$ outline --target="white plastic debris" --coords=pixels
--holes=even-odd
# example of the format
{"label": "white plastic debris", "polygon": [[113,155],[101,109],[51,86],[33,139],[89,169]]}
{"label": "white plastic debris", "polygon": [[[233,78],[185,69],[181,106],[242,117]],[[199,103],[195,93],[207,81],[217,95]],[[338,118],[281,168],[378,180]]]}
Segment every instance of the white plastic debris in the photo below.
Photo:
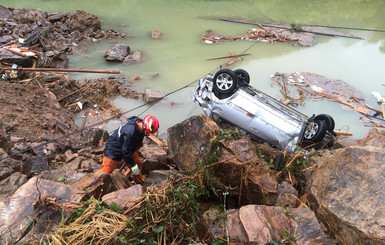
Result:
{"label": "white plastic debris", "polygon": [[204,43],[207,44],[213,44],[213,41],[207,40],[205,40]]}
{"label": "white plastic debris", "polygon": [[372,95],[377,99],[377,103],[385,103],[385,97],[383,97],[380,93],[373,91],[372,90]]}
{"label": "white plastic debris", "polygon": [[20,44],[24,43],[25,39],[21,38],[18,39],[18,40]]}
{"label": "white plastic debris", "polygon": [[82,110],[83,105],[82,104],[80,101],[78,102],[77,103],[78,107]]}
{"label": "white plastic debris", "polygon": [[323,90],[324,89],[315,85],[310,85],[310,87],[313,91],[322,92]]}

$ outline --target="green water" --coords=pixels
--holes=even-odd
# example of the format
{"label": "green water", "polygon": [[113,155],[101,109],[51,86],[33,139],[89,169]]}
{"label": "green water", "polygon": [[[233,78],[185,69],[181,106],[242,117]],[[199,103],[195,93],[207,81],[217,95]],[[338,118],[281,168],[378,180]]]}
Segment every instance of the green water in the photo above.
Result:
{"label": "green water", "polygon": [[[65,0],[0,0],[2,6],[17,8],[37,8],[51,12],[73,12],[79,9],[95,14],[103,20],[102,29],[114,29],[124,33],[131,38],[123,41],[109,40],[96,43],[82,43],[81,47],[87,50],[85,55],[71,55],[70,60],[70,67],[78,68],[119,70],[127,77],[140,76],[141,80],[133,82],[129,85],[139,90],[145,89],[162,90],[167,94],[193,82],[218,67],[227,60],[206,61],[210,58],[230,55],[230,51],[239,54],[247,50],[251,55],[245,57],[243,61],[237,62],[233,68],[243,68],[250,73],[252,85],[275,97],[279,96],[278,86],[271,88],[270,76],[277,72],[313,72],[334,79],[344,80],[361,91],[372,106],[379,108],[370,92],[376,91],[385,96],[385,77],[384,73],[385,61],[385,32],[354,30],[342,30],[347,33],[362,37],[365,40],[320,36],[316,38],[317,44],[312,48],[294,47],[284,44],[257,43],[246,41],[240,41],[209,45],[203,44],[200,37],[207,29],[212,29],[217,33],[227,36],[242,36],[253,26],[211,20],[201,17],[220,16],[272,23],[286,22],[300,24],[311,24],[385,30],[384,0],[372,1],[357,0],[353,1],[313,1],[293,0],[265,1],[249,0],[227,1],[213,0],[209,1],[197,0],[121,0],[117,1],[85,0],[81,1]],[[159,118],[161,125],[160,131],[165,132],[167,128],[193,115],[203,113],[191,100],[192,85],[168,96],[156,105],[144,112],[145,108],[132,111],[126,115],[153,114]],[[359,121],[360,113],[343,110],[339,104],[327,101],[317,102],[307,101],[305,106],[298,109],[308,115],[323,113],[327,113],[333,116],[336,122],[336,129],[343,129],[353,133],[356,138],[360,138],[371,129]],[[144,56],[144,62],[132,65],[114,64],[106,63],[103,57],[104,52],[114,43],[127,43],[132,50],[140,50]],[[116,105],[126,111],[133,109],[142,103],[122,98],[113,98]],[[162,33],[162,40],[153,40],[149,34],[154,27]],[[75,79],[84,76],[91,78],[97,75],[74,74]],[[154,73],[159,73],[159,78],[151,78]]]}

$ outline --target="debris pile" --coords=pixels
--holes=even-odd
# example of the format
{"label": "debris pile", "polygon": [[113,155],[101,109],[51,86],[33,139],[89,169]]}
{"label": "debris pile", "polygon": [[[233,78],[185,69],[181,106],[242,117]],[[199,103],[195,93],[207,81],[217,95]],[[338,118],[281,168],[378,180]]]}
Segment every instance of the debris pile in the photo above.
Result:
{"label": "debris pile", "polygon": [[314,43],[313,37],[314,35],[310,33],[295,33],[285,29],[273,28],[264,27],[261,25],[259,25],[260,29],[253,28],[247,31],[247,35],[243,36],[233,37],[228,37],[224,36],[214,33],[211,29],[206,31],[206,33],[202,35],[202,39],[205,44],[209,44],[218,43],[225,41],[234,41],[241,40],[256,41],[261,42],[274,43],[278,42],[290,44],[294,46],[312,46]]}
{"label": "debris pile", "polygon": [[[284,100],[278,99],[287,105],[288,104],[295,106],[303,105],[307,96],[310,96],[312,100],[321,100],[325,99],[340,103],[345,108],[354,110],[362,114],[361,120],[369,126],[378,127],[385,127],[385,113],[383,100],[378,100],[379,104],[381,104],[381,109],[377,109],[364,102],[365,100],[364,95],[359,91],[342,80],[330,79],[318,74],[307,72],[296,72],[289,74],[277,73],[270,77],[273,81],[271,85],[273,87],[276,83],[281,89]],[[296,90],[290,90],[290,86],[294,86]],[[381,94],[377,97],[382,98]],[[371,112],[375,114],[370,115]]]}

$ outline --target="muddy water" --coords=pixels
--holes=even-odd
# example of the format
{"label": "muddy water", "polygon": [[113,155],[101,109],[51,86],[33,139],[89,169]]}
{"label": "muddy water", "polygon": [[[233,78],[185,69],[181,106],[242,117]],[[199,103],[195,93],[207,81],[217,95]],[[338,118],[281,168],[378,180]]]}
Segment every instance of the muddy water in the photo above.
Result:
{"label": "muddy water", "polygon": [[[247,51],[250,55],[235,64],[232,68],[243,68],[250,73],[252,85],[275,97],[280,95],[277,87],[270,88],[270,76],[276,72],[288,73],[295,72],[311,72],[324,75],[333,79],[342,79],[361,91],[372,106],[379,108],[370,92],[377,91],[385,96],[385,77],[384,73],[385,61],[385,32],[340,29],[346,32],[364,38],[364,40],[320,36],[316,38],[317,44],[312,48],[294,47],[284,44],[257,43],[245,41],[232,42],[213,45],[204,45],[199,37],[208,29],[227,36],[235,36],[244,35],[251,26],[217,21],[198,17],[222,16],[247,19],[264,22],[285,22],[301,24],[312,24],[385,30],[384,1],[316,1],[288,0],[270,1],[246,0],[242,1],[166,0],[147,0],[143,1],[131,0],[110,1],[92,0],[75,1],[71,0],[0,0],[0,4],[8,7],[21,8],[37,8],[52,12],[73,11],[80,9],[98,15],[103,21],[103,29],[114,29],[125,33],[130,39],[123,41],[134,50],[140,50],[144,55],[144,62],[135,65],[107,64],[103,58],[103,54],[115,41],[105,41],[98,43],[84,43],[81,47],[87,50],[86,55],[74,55],[70,57],[70,66],[76,68],[120,70],[127,77],[138,75],[142,78],[129,85],[135,88],[159,90],[169,93],[183,87],[187,87],[171,94],[164,100],[150,108],[142,108],[132,111],[127,115],[154,114],[161,120],[161,132],[165,132],[167,128],[193,115],[203,113],[191,100],[191,93],[194,87],[188,85],[207,73],[218,67],[227,60],[206,61],[211,58],[229,55],[230,51],[238,54]],[[352,132],[356,138],[361,138],[371,129],[359,121],[360,114],[344,110],[336,103],[324,101],[320,102],[308,101],[305,106],[297,109],[309,115],[327,112],[335,118],[336,128]],[[142,102],[113,97],[115,104],[124,111],[132,110]],[[151,40],[150,33],[153,27],[162,33],[162,40]],[[73,74],[78,79],[86,74]],[[152,78],[155,73],[160,73],[156,79]],[[110,128],[116,127],[111,123]],[[95,75],[86,75],[91,78]]]}

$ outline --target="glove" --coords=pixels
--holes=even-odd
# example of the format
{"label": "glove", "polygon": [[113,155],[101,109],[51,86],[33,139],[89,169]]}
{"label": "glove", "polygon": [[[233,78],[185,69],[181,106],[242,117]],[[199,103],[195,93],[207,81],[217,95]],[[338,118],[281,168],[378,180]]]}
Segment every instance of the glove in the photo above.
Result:
{"label": "glove", "polygon": [[135,164],[131,169],[131,170],[134,176],[135,175],[139,175],[140,173],[140,172],[139,168],[137,164]]}

